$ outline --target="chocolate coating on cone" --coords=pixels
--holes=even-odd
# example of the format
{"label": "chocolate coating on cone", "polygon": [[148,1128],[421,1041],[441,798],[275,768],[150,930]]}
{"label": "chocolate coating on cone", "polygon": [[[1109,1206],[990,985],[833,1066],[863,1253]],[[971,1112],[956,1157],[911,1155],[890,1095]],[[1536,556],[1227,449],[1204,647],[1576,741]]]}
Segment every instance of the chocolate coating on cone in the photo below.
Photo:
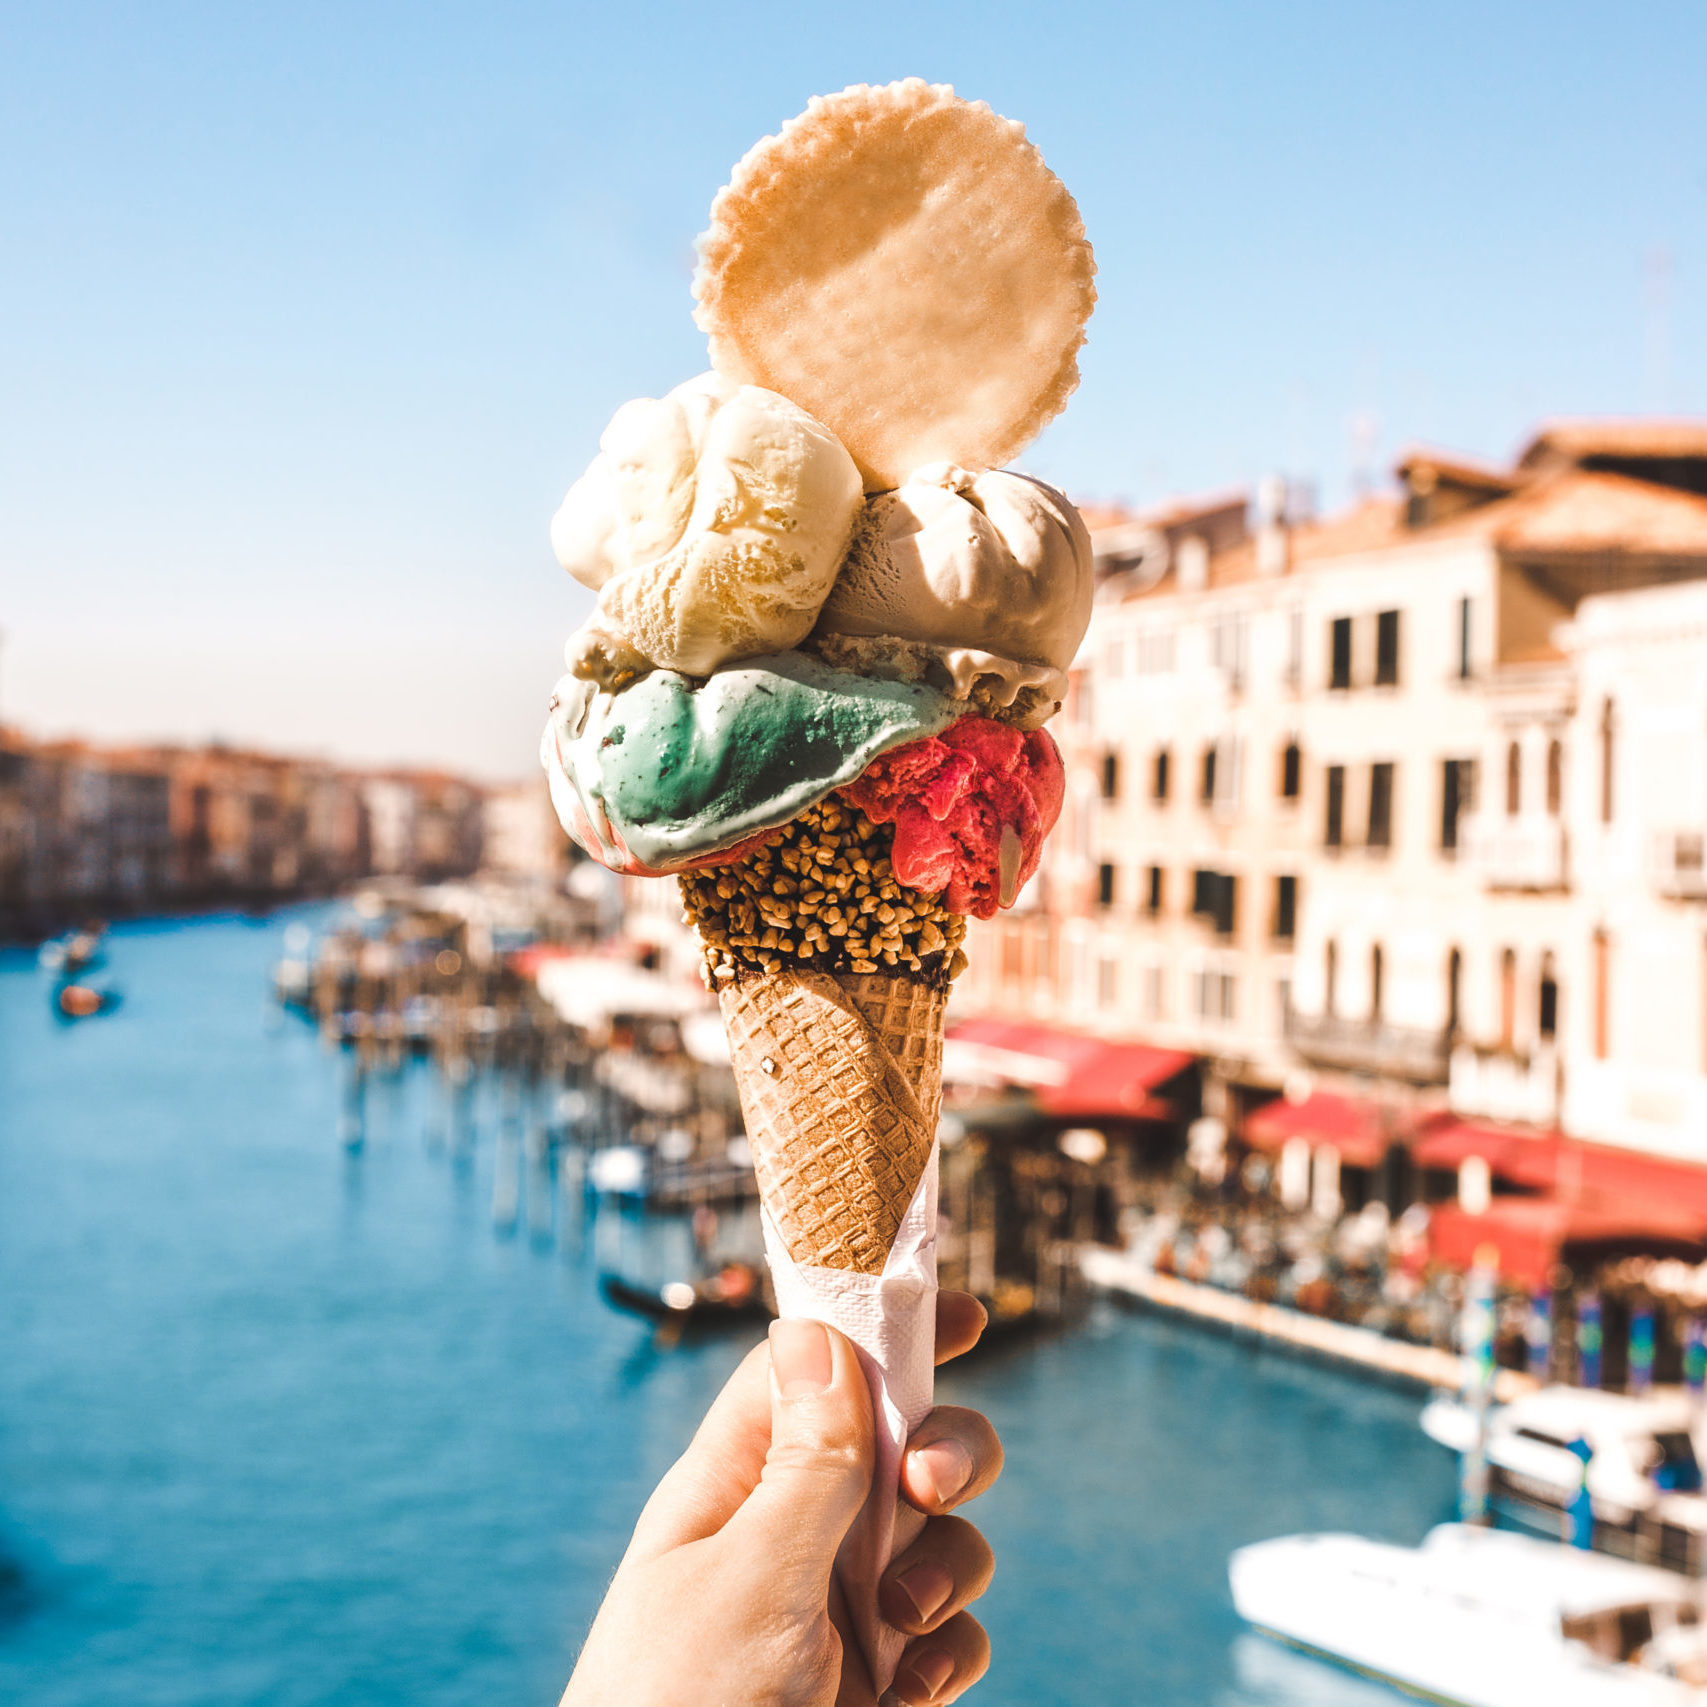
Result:
{"label": "chocolate coating on cone", "polygon": [[932,1153],[940,1101],[943,1018],[948,993],[907,977],[788,969],[727,984],[719,993],[761,1195],[789,1254],[797,1263],[879,1274]]}

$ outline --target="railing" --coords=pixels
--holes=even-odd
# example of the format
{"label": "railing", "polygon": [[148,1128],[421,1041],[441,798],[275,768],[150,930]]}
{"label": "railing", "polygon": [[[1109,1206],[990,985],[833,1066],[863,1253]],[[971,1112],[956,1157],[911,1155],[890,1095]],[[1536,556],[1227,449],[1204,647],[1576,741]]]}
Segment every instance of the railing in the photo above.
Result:
{"label": "railing", "polygon": [[1696,900],[1707,898],[1707,830],[1663,831],[1653,837],[1651,861],[1654,886],[1662,896],[1673,899]]}
{"label": "railing", "polygon": [[1562,1085],[1557,1049],[1546,1043],[1525,1051],[1489,1048],[1462,1042],[1451,1052],[1448,1100],[1454,1113],[1541,1126],[1551,1126],[1559,1119]]}
{"label": "railing", "polygon": [[1498,890],[1554,890],[1568,886],[1568,844],[1562,819],[1537,814],[1511,818],[1494,815],[1467,817],[1460,826],[1462,858],[1475,869],[1486,887]]}
{"label": "railing", "polygon": [[1285,1024],[1286,1042],[1303,1058],[1315,1065],[1347,1071],[1374,1073],[1422,1084],[1446,1084],[1449,1064],[1449,1041],[1445,1033],[1397,1026],[1378,1021],[1312,1016],[1289,1010]]}

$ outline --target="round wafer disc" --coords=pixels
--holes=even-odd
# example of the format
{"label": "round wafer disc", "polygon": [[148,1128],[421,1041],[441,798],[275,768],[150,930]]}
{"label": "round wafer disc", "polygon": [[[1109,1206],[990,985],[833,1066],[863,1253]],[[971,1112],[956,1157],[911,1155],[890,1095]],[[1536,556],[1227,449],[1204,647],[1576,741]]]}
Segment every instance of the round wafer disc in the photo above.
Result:
{"label": "round wafer disc", "polygon": [[974,469],[999,467],[1018,454],[1061,409],[1078,382],[1077,355],[1095,298],[1092,255],[1077,207],[1018,124],[941,86],[911,79],[879,87],[860,85],[810,102],[807,111],[750,150],[714,202],[694,284],[697,322],[709,333],[713,366],[731,378],[775,390],[805,408],[843,440],[872,491],[895,486],[924,464],[946,461]]}

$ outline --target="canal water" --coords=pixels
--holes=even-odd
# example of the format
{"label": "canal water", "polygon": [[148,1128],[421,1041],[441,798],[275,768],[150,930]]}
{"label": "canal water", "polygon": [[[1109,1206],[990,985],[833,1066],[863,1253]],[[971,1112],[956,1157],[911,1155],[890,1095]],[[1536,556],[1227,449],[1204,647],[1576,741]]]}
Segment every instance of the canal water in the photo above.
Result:
{"label": "canal water", "polygon": [[[427,1072],[371,1088],[366,1144],[352,1154],[341,1142],[342,1064],[264,996],[287,920],[214,919],[116,930],[108,974],[125,994],[116,1014],[68,1027],[50,1017],[47,982],[26,955],[0,956],[0,1699],[17,1707],[321,1707],[551,1707],[640,1504],[744,1349],[739,1338],[662,1349],[597,1296],[596,1242],[537,1169],[530,1174],[495,1104],[475,1098],[472,1140],[449,1133]],[[1226,1555],[1242,1542],[1301,1529],[1344,1527],[1409,1542],[1452,1511],[1453,1467],[1417,1430],[1417,1398],[1104,1305],[1078,1331],[943,1372],[941,1397],[988,1410],[1007,1442],[1008,1475],[974,1511],[996,1548],[999,1574],[981,1607],[996,1649],[981,1707],[1376,1707],[1402,1698],[1241,1631],[1226,1590]],[[682,1228],[626,1228],[628,1260],[668,1263]]]}

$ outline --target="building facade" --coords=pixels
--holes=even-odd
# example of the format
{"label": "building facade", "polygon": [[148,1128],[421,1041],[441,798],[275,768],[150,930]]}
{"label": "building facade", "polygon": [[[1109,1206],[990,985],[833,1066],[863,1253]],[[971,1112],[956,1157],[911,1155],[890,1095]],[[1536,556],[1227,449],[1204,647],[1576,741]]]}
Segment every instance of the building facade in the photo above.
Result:
{"label": "building facade", "polygon": [[958,1011],[1009,1011],[1195,1051],[1208,1063],[1207,1107],[1235,1127],[1258,1101],[1327,1086],[1383,1105],[1399,1123],[1436,1108],[1707,1158],[1707,885],[1700,876],[1707,760],[1707,423],[1609,423],[1549,427],[1504,471],[1419,452],[1399,465],[1401,493],[1320,522],[1278,482],[1264,488],[1248,525],[1230,526],[1225,498],[1098,527],[1099,596],[1057,734],[1069,763],[1069,798],[1039,877],[1014,912],[975,927]]}

